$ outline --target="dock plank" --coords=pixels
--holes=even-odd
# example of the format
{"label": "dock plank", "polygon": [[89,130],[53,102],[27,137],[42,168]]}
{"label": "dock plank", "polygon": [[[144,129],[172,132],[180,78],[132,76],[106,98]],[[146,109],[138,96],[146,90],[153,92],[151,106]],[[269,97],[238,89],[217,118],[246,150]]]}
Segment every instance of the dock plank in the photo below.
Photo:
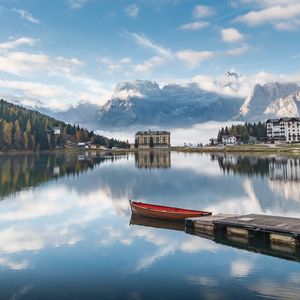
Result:
{"label": "dock plank", "polygon": [[257,231],[274,232],[286,234],[290,234],[294,236],[300,236],[300,219],[296,218],[285,217],[265,215],[253,214],[237,216],[214,220],[213,223],[216,225],[232,226],[245,228]]}

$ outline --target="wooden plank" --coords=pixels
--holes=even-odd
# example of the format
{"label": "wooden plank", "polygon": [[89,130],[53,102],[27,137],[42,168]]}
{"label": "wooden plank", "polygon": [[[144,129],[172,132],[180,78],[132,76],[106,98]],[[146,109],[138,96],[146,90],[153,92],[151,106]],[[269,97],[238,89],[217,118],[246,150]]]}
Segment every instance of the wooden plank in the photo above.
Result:
{"label": "wooden plank", "polygon": [[241,227],[250,230],[273,233],[271,232],[280,233],[284,233],[289,234],[296,237],[300,236],[300,219],[296,218],[284,217],[264,215],[252,214],[247,215],[237,216],[214,220],[213,223],[218,226],[230,226]]}
{"label": "wooden plank", "polygon": [[237,215],[231,214],[218,214],[216,215],[212,215],[200,217],[191,218],[187,218],[186,221],[190,220],[192,222],[195,224],[212,225],[213,225],[214,221],[226,219],[230,217],[233,217]]}

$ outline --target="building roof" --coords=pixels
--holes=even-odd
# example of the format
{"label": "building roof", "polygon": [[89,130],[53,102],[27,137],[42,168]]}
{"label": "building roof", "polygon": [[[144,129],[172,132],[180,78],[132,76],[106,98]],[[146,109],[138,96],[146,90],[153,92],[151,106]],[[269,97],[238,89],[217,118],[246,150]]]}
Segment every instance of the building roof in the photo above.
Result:
{"label": "building roof", "polygon": [[269,119],[265,122],[268,123],[278,123],[280,119]]}
{"label": "building roof", "polygon": [[223,135],[222,137],[223,139],[232,138],[232,137],[236,138],[236,136],[232,135]]}
{"label": "building roof", "polygon": [[275,119],[269,119],[265,122],[268,123],[275,123],[284,122],[295,121],[300,122],[300,118],[298,117],[281,117],[283,118]]}
{"label": "building roof", "polygon": [[136,132],[136,135],[141,135],[152,134],[150,133],[155,134],[165,134],[170,135],[170,132],[168,131],[152,131],[148,130],[150,131],[140,131]]}

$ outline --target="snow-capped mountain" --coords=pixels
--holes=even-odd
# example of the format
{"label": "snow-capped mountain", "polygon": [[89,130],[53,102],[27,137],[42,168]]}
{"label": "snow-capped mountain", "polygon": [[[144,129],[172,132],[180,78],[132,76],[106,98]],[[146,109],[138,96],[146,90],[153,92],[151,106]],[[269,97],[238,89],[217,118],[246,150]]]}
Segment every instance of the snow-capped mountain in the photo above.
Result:
{"label": "snow-capped mountain", "polygon": [[[32,108],[61,120],[94,129],[116,129],[131,126],[150,126],[184,127],[208,121],[222,121],[237,120],[253,122],[264,121],[268,118],[298,116],[300,111],[300,88],[297,84],[273,82],[262,85],[253,83],[257,80],[244,75],[229,71],[207,84],[207,78],[198,77],[196,81],[192,83],[170,84],[160,87],[157,82],[138,80],[131,82],[121,82],[117,84],[110,100],[102,106],[81,101],[77,104],[64,111],[55,112],[37,100],[31,107],[31,102],[17,98],[14,101],[27,107]],[[248,97],[241,96],[249,93]],[[255,86],[250,93],[251,86]]]}
{"label": "snow-capped mountain", "polygon": [[[282,107],[281,108],[281,113],[283,113],[283,109],[282,105],[288,101],[281,102],[281,106],[280,107],[279,99],[285,98],[299,91],[300,91],[300,87],[296,84],[292,83],[281,83],[275,82],[273,83],[269,83],[262,86],[259,83],[255,86],[251,94],[246,98],[244,103],[240,109],[238,118],[243,120],[252,122],[261,120],[265,120],[270,114],[277,115],[276,108]],[[288,113],[288,111],[285,112]]]}
{"label": "snow-capped mountain", "polygon": [[300,91],[297,92],[284,98],[280,98],[272,102],[266,109],[264,113],[265,117],[271,118],[280,117],[299,117],[300,107]]}
{"label": "snow-capped mountain", "polygon": [[225,121],[231,118],[241,105],[243,99],[223,96],[213,92],[208,92],[199,88],[198,84],[194,83],[186,84],[171,84],[160,88],[157,83],[148,81],[136,81],[132,83],[122,83],[118,84],[111,100],[106,103],[99,111],[98,119],[97,123],[103,127],[120,127],[132,125],[156,125],[179,126],[188,126],[193,124],[211,120]]}

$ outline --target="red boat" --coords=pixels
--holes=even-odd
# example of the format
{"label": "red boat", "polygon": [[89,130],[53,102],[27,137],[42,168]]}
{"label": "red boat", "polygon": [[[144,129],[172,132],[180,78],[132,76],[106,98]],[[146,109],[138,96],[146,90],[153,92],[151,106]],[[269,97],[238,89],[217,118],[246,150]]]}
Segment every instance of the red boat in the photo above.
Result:
{"label": "red boat", "polygon": [[140,202],[136,202],[129,200],[132,212],[134,214],[142,216],[160,219],[179,220],[183,220],[187,218],[196,217],[207,216],[213,214],[210,212],[202,211],[186,209],[166,206],[156,205],[152,204],[148,204]]}

